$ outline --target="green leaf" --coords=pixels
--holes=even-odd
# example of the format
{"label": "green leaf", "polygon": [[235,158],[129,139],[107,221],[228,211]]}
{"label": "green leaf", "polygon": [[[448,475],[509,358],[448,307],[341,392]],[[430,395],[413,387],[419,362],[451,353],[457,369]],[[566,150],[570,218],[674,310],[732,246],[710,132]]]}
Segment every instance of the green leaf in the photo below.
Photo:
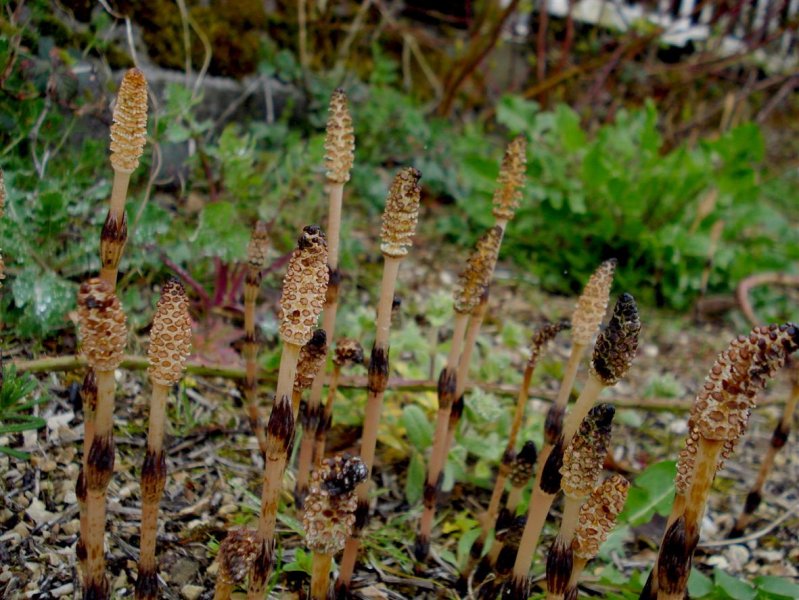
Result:
{"label": "green leaf", "polygon": [[413,452],[410,459],[405,486],[405,495],[407,500],[410,505],[414,505],[421,499],[423,491],[426,475],[424,462],[420,453]]}
{"label": "green leaf", "polygon": [[231,262],[244,257],[249,239],[249,230],[241,224],[236,208],[232,203],[225,201],[219,201],[207,205],[202,211],[198,228],[194,236],[193,240],[204,256],[218,257],[227,262]]}
{"label": "green leaf", "polygon": [[688,589],[689,593],[692,598],[700,598],[708,595],[712,593],[714,588],[713,580],[696,569],[694,568],[691,572],[688,581]]}
{"label": "green leaf", "polygon": [[539,104],[533,101],[527,100],[517,95],[503,95],[497,106],[496,118],[499,123],[505,126],[513,133],[521,133],[529,130],[540,108]]}
{"label": "green leaf", "polygon": [[407,436],[411,443],[417,450],[421,451],[430,446],[432,442],[433,429],[433,425],[426,413],[417,405],[410,404],[403,407],[402,422],[406,430]]}
{"label": "green leaf", "polygon": [[786,600],[799,598],[799,584],[793,582],[785,578],[773,576],[759,576],[754,579],[758,592],[768,594],[767,598],[785,598]]}
{"label": "green leaf", "polygon": [[753,587],[745,581],[732,577],[718,567],[714,569],[714,581],[716,586],[716,590],[725,593],[726,597],[735,600],[753,600],[757,597],[757,593]]}
{"label": "green leaf", "polygon": [[12,289],[15,304],[23,310],[23,314],[16,324],[23,336],[35,335],[40,336],[52,334],[54,329],[59,329],[66,324],[65,319],[66,313],[75,306],[75,289],[73,285],[49,271],[45,272],[34,266],[30,266],[20,273],[13,282]]}
{"label": "green leaf", "polygon": [[650,466],[636,478],[629,493],[625,508],[619,517],[620,522],[628,523],[634,526],[648,522],[656,512],[662,515],[667,514],[673,501],[674,493],[674,477],[676,473],[676,463],[672,461],[663,461]]}
{"label": "green leaf", "polygon": [[20,460],[28,460],[30,457],[30,453],[25,452],[16,450],[5,446],[0,445],[0,453],[3,453]]}
{"label": "green leaf", "polygon": [[586,144],[586,136],[580,124],[579,115],[572,109],[564,104],[559,104],[555,112],[555,125],[564,149],[570,152],[575,152],[584,148]]}

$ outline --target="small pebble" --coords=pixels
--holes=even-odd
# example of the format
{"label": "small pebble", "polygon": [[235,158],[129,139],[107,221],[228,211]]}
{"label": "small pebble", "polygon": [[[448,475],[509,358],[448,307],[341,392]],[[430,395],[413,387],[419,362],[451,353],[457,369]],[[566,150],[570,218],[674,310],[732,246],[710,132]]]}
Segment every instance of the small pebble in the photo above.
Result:
{"label": "small pebble", "polygon": [[183,597],[187,600],[197,600],[200,596],[204,590],[201,586],[192,585],[186,584],[181,589],[181,593]]}

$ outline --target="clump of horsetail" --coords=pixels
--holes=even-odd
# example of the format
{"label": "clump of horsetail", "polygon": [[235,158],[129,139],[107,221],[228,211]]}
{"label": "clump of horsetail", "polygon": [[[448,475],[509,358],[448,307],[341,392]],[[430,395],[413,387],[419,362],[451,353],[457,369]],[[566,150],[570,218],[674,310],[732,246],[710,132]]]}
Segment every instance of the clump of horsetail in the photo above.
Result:
{"label": "clump of horsetail", "polygon": [[191,348],[191,321],[189,313],[189,302],[182,285],[175,279],[171,279],[163,287],[150,333],[149,360],[149,375],[152,385],[147,446],[141,481],[142,503],[140,554],[135,591],[137,600],[150,600],[158,598],[157,564],[155,556],[158,506],[164,490],[166,478],[166,461],[163,445],[166,404],[170,388],[182,378],[185,362]]}
{"label": "clump of horsetail", "polygon": [[266,453],[266,436],[258,404],[257,383],[257,361],[258,345],[255,318],[256,306],[262,279],[262,273],[265,266],[269,244],[268,226],[264,221],[258,221],[253,229],[247,251],[247,269],[244,288],[244,324],[245,338],[242,352],[245,360],[245,370],[244,393],[250,426],[257,439],[260,451],[262,455]]}
{"label": "clump of horsetail", "polygon": [[[400,265],[412,245],[412,240],[417,224],[421,190],[419,184],[421,174],[416,168],[405,168],[398,172],[392,183],[388,194],[381,227],[381,249],[384,259],[384,266],[377,310],[376,331],[368,368],[367,387],[367,400],[362,435],[360,455],[369,473],[373,467],[377,436],[384,393],[388,383],[389,367],[389,336],[395,287]],[[349,589],[360,544],[360,532],[368,522],[369,510],[368,497],[369,477],[357,487],[358,505],[356,512],[356,521],[352,536],[347,541],[341,566],[338,586],[343,592]]]}
{"label": "clump of horsetail", "polygon": [[81,544],[78,550],[79,558],[85,551],[84,596],[94,598],[107,598],[111,595],[105,569],[104,539],[106,516],[106,497],[107,487],[113,473],[115,448],[113,433],[113,415],[116,386],[114,371],[122,361],[127,335],[126,317],[110,284],[96,277],[85,282],[80,286],[77,299],[79,326],[83,351],[90,367],[94,369],[96,376],[97,401],[90,446],[83,449],[89,453],[85,466],[78,479],[76,495],[86,509],[85,530],[81,531]]}
{"label": "clump of horsetail", "polygon": [[454,296],[454,309],[455,315],[453,336],[446,363],[439,376],[437,393],[438,397],[438,410],[431,454],[428,467],[423,499],[424,507],[416,542],[415,555],[418,562],[424,562],[428,556],[430,539],[438,492],[438,480],[443,468],[446,457],[451,412],[454,402],[461,398],[462,392],[459,388],[459,362],[463,362],[462,351],[467,328],[473,311],[480,307],[481,299],[488,288],[502,237],[502,228],[495,226],[488,230],[478,241],[475,249],[468,259],[465,270],[461,273],[459,283]]}
{"label": "clump of horsetail", "polygon": [[127,219],[125,211],[125,203],[131,174],[138,167],[146,140],[147,114],[147,83],[143,74],[138,68],[127,70],[121,82],[113,115],[113,121],[110,133],[110,159],[114,173],[109,209],[101,234],[101,266],[100,277],[115,288],[119,264],[127,239]]}
{"label": "clump of horsetail", "polygon": [[554,600],[563,598],[570,582],[573,564],[572,544],[577,526],[581,506],[597,485],[611,438],[611,424],[616,410],[609,404],[598,404],[592,408],[582,422],[579,429],[567,446],[563,456],[563,464],[560,470],[561,478],[561,487],[564,493],[564,504],[560,530],[549,551],[546,568],[548,599]]}
{"label": "clump of horsetail", "polygon": [[[624,293],[619,298],[606,328],[600,333],[595,344],[587,383],[566,418],[560,437],[547,458],[539,457],[540,468],[533,490],[528,510],[528,517],[513,572],[513,588],[518,598],[523,592],[525,579],[532,562],[533,556],[550,507],[561,486],[560,470],[563,463],[564,449],[604,388],[615,385],[628,371],[636,354],[641,325],[635,299],[628,293]],[[547,423],[548,427],[555,428],[553,424]]]}
{"label": "clump of horsetail", "polygon": [[571,574],[564,593],[565,600],[576,600],[578,596],[577,587],[581,575],[587,563],[598,555],[601,545],[606,541],[607,537],[614,527],[618,516],[623,511],[630,485],[628,481],[620,475],[616,474],[608,478],[595,488],[584,504],[580,508],[574,533],[574,538],[571,544],[573,559]]}
{"label": "clump of horsetail", "polygon": [[784,447],[787,442],[796,408],[799,403],[799,365],[791,364],[792,380],[791,391],[782,412],[781,417],[772,434],[769,447],[761,463],[755,481],[746,498],[744,507],[730,532],[728,537],[735,538],[742,536],[752,519],[754,514],[762,500],[763,486],[773,466],[776,455]]}
{"label": "clump of horsetail", "polygon": [[[320,412],[319,408],[309,412],[307,404],[302,402],[302,395],[305,390],[312,387],[313,383],[319,379],[318,375],[322,369],[327,356],[327,335],[324,329],[315,329],[311,339],[301,350],[294,382],[292,405],[294,412],[299,415],[303,431],[298,462],[301,465],[308,460],[308,456],[312,454],[314,439],[310,433],[316,430]],[[295,507],[301,508],[307,489],[309,472],[305,471],[298,471],[294,492]]]}
{"label": "clump of horsetail", "polygon": [[750,412],[754,408],[757,394],[778,369],[783,366],[789,355],[799,349],[799,328],[793,323],[755,327],[748,336],[739,336],[719,356],[710,371],[692,406],[688,424],[689,429],[684,450],[680,453],[675,481],[675,499],[655,566],[640,598],[676,599],[684,596],[694,551],[699,541],[699,526],[716,472],[733,452],[739,438],[745,433]]}
{"label": "clump of horsetail", "polygon": [[266,585],[274,564],[275,528],[278,505],[288,454],[294,439],[296,414],[292,405],[292,393],[300,351],[311,338],[323,305],[328,279],[326,239],[318,226],[309,226],[304,228],[289,262],[284,280],[279,315],[279,334],[283,344],[274,403],[267,426],[267,439],[261,503],[257,533],[258,551],[252,565],[248,589],[248,598],[261,600],[264,596]]}
{"label": "clump of horsetail", "polygon": [[364,361],[364,354],[362,346],[357,340],[342,338],[337,342],[333,360],[333,371],[328,388],[328,393],[322,416],[316,424],[314,456],[314,464],[319,465],[324,458],[327,431],[331,428],[335,396],[337,391],[339,378],[342,368],[349,365],[361,365]]}
{"label": "clump of horsetail", "polygon": [[[325,172],[329,201],[327,231],[329,282],[322,315],[322,326],[330,343],[334,340],[341,274],[339,268],[339,249],[342,207],[344,185],[349,181],[354,159],[355,137],[346,94],[342,89],[335,89],[330,100],[325,142]],[[303,429],[303,438],[307,434],[310,438],[307,442],[306,452],[300,456],[297,472],[297,489],[301,492],[306,488],[311,469],[311,452],[314,441],[314,429]],[[319,377],[313,383],[305,409],[304,421],[315,422],[319,419],[324,377]],[[299,506],[303,500],[299,495]]]}
{"label": "clump of horsetail", "polygon": [[330,589],[329,578],[333,557],[343,549],[355,523],[355,513],[358,503],[354,488],[368,478],[367,466],[357,457],[338,455],[332,458],[324,460],[312,474],[303,520],[307,546],[313,553],[310,599],[315,600],[326,600]]}

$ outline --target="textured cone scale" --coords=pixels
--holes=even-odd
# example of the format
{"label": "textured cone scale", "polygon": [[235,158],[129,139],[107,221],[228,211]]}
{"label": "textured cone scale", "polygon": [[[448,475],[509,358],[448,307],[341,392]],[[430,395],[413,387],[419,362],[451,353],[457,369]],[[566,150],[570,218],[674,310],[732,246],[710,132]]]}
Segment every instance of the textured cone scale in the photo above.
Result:
{"label": "textured cone scale", "polygon": [[399,171],[395,177],[389,190],[383,215],[381,231],[381,251],[384,255],[396,258],[401,258],[407,255],[417,224],[421,189],[418,182],[422,175],[417,169],[409,167]]}
{"label": "textured cone scale", "polygon": [[304,228],[296,249],[292,255],[284,278],[279,315],[280,324],[279,329],[281,339],[286,343],[302,346],[306,344],[311,338],[319,316],[323,308],[329,276],[327,264],[327,248],[324,235],[318,226],[309,226]]}
{"label": "textured cone scale", "polygon": [[609,404],[599,404],[591,409],[589,413],[582,421],[579,429],[569,443],[563,456],[563,464],[560,469],[561,477],[561,485],[565,495],[574,498],[580,498],[588,496],[594,488],[603,468],[603,462],[610,444],[612,420],[615,413],[613,406]]}
{"label": "textured cone scale", "polygon": [[178,280],[172,278],[164,284],[156,309],[156,312],[150,334],[150,343],[148,357],[150,365],[148,370],[151,380],[155,383],[168,386],[174,385],[180,380],[186,360],[191,350],[191,321],[189,313],[189,302],[184,289]]}
{"label": "textured cone scale", "polygon": [[602,263],[599,267],[591,276],[579,298],[571,319],[572,327],[572,336],[574,343],[586,346],[590,344],[604,317],[606,311],[616,265],[616,259],[611,259]]}
{"label": "textured cone scale", "polygon": [[126,318],[118,299],[110,285],[99,278],[93,278],[80,285],[77,299],[79,325],[83,351],[90,366],[100,371],[110,371],[116,369],[122,360],[127,338]]}
{"label": "textured cone scale", "polygon": [[345,338],[338,340],[333,358],[334,363],[340,367],[351,365],[358,365],[364,363],[364,352],[360,343],[356,340]]}
{"label": "textured cone scale", "polygon": [[537,456],[536,446],[532,441],[528,441],[524,445],[522,449],[514,458],[511,464],[511,470],[508,478],[511,482],[513,486],[518,488],[526,485],[532,477]]}
{"label": "textured cone scale", "polygon": [[641,324],[637,307],[632,295],[625,293],[619,297],[614,308],[613,314],[606,328],[600,333],[595,344],[591,365],[591,372],[606,386],[614,385],[626,375],[636,355]]}
{"label": "textured cone scale", "polygon": [[483,294],[490,284],[490,281],[499,251],[502,238],[502,228],[495,226],[488,230],[478,241],[474,250],[468,259],[466,269],[461,273],[454,297],[454,306],[456,311],[462,314],[471,313],[477,306]]}
{"label": "textured cone scale", "polygon": [[572,546],[575,556],[586,560],[592,560],[598,553],[601,546],[614,526],[617,518],[625,504],[630,484],[624,477],[617,474],[607,479],[594,490],[580,509],[575,535]]}
{"label": "textured cone scale", "polygon": [[265,267],[270,240],[266,222],[258,220],[253,229],[247,250],[247,258],[249,267],[259,271]]}
{"label": "textured cone scale", "polygon": [[514,217],[522,196],[522,188],[525,182],[527,140],[522,136],[517,136],[508,146],[503,158],[498,179],[498,187],[493,196],[493,214],[497,219],[510,220]]}
{"label": "textured cone scale", "polygon": [[131,172],[137,168],[141,157],[146,140],[147,114],[147,84],[143,74],[138,68],[127,71],[121,82],[113,115],[113,123],[111,127],[111,162],[115,170],[123,172]]}
{"label": "textured cone scale", "polygon": [[309,493],[305,501],[305,512],[303,518],[307,547],[314,552],[330,555],[335,555],[343,549],[355,523],[355,513],[358,503],[354,488],[368,477],[368,468],[359,458],[339,455],[323,462],[322,466],[311,474]]}
{"label": "textured cone scale", "polygon": [[327,353],[327,337],[324,329],[315,329],[311,338],[300,350],[293,387],[294,392],[301,392],[311,386],[317,374],[324,363]]}
{"label": "textured cone scale", "polygon": [[331,97],[329,105],[329,116],[326,129],[325,150],[325,157],[326,177],[330,182],[342,184],[349,181],[354,158],[355,140],[351,116],[349,110],[345,92],[339,88],[334,91]]}
{"label": "textured cone scale", "polygon": [[537,362],[545,346],[555,338],[559,333],[565,329],[569,329],[571,325],[569,321],[561,321],[554,323],[547,323],[536,330],[532,337],[530,347],[530,354],[528,360],[528,365],[535,365]]}
{"label": "textured cone scale", "polygon": [[719,355],[707,376],[692,406],[686,443],[679,456],[675,482],[678,492],[685,493],[688,489],[696,458],[700,438],[725,442],[721,459],[727,459],[734,449],[736,442],[746,429],[748,418],[758,393],[779,368],[783,366],[788,356],[799,348],[799,329],[795,324],[756,326],[747,336],[740,336],[733,340],[727,349]]}
{"label": "textured cone scale", "polygon": [[256,556],[259,545],[256,530],[241,529],[229,533],[222,542],[219,549],[219,568],[218,577],[225,583],[231,585],[241,584],[250,570]]}

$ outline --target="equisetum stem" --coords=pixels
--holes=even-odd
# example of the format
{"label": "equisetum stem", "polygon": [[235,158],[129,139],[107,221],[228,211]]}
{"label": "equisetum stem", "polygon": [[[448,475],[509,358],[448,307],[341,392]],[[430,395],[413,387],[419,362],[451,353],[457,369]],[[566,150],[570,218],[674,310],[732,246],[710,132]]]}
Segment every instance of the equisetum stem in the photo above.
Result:
{"label": "equisetum stem", "polygon": [[715,440],[710,440],[700,437],[694,471],[687,497],[684,514],[686,531],[685,535],[687,546],[692,547],[699,541],[699,530],[706,503],[715,477],[718,464],[718,458],[723,448],[723,442]]}
{"label": "equisetum stem", "polygon": [[115,448],[113,436],[113,414],[116,385],[113,371],[104,371],[98,370],[96,374],[97,380],[97,410],[95,418],[95,432],[87,463],[86,484],[86,496],[87,528],[86,543],[87,561],[86,594],[94,593],[96,598],[108,598],[109,592],[105,569],[104,539],[106,519],[106,499],[107,487],[113,473]]}
{"label": "equisetum stem", "polygon": [[109,203],[109,212],[120,220],[124,213],[128,189],[131,176],[131,172],[114,169],[114,174],[111,195]]}
{"label": "equisetum stem", "polygon": [[[107,222],[112,220],[118,225],[116,233],[111,239],[106,239],[105,226],[101,240],[101,257],[107,254],[104,247],[107,244],[121,244],[122,248],[118,250],[115,260],[110,264],[105,264],[105,261],[101,261],[100,278],[107,282],[111,287],[115,289],[118,273],[119,261],[127,238],[126,231],[127,227],[126,223],[125,208],[127,193],[132,172],[114,169],[114,174]],[[124,233],[118,229],[124,225]]]}
{"label": "equisetum stem", "polygon": [[563,428],[564,448],[571,439],[583,420],[595,403],[605,386],[600,380],[590,373],[587,381],[572,409],[567,413]]}
{"label": "equisetum stem", "polygon": [[[458,397],[453,393],[457,388],[457,366],[466,333],[470,315],[466,313],[456,313],[455,318],[453,335],[446,365],[439,381],[440,388],[454,385],[454,390],[439,390],[439,405],[433,442],[426,482],[426,488],[424,502],[424,510],[422,515],[418,537],[420,545],[424,546],[423,556],[416,556],[420,561],[426,558],[435,510],[436,498],[438,491],[438,481],[446,456],[446,447],[450,413],[453,401]],[[455,377],[454,383],[450,380]],[[446,381],[450,383],[441,384]]]}
{"label": "equisetum stem", "polygon": [[256,277],[247,277],[245,281],[244,306],[244,323],[245,339],[242,351],[245,361],[245,372],[244,393],[250,426],[257,439],[260,451],[262,455],[266,453],[266,435],[263,425],[260,409],[258,405],[257,364],[258,343],[256,337],[256,320],[255,316],[257,299],[260,286],[255,284],[262,279],[258,274]]}
{"label": "equisetum stem", "polygon": [[587,346],[583,344],[573,343],[559,390],[558,395],[554,404],[561,409],[565,409],[567,405],[576,377],[579,365],[586,350]]}
{"label": "equisetum stem", "polygon": [[329,583],[329,575],[331,568],[333,559],[332,555],[315,552],[312,559],[311,596],[312,600],[326,600],[328,595]]}
{"label": "equisetum stem", "polygon": [[339,585],[345,589],[349,588],[360,544],[360,532],[368,520],[368,497],[384,392],[387,385],[389,365],[389,335],[394,294],[401,258],[384,255],[384,265],[377,311],[376,330],[375,339],[369,366],[368,393],[363,428],[360,456],[369,473],[365,481],[359,484],[356,490],[358,501],[358,507],[356,511],[356,521],[352,536],[346,541],[339,577]]}
{"label": "equisetum stem", "polygon": [[257,534],[257,538],[261,548],[259,557],[255,560],[251,572],[247,596],[248,600],[262,600],[269,577],[274,566],[274,542],[277,513],[283,478],[288,458],[288,448],[293,441],[294,429],[294,418],[291,398],[301,346],[289,343],[284,343],[282,352],[273,410],[267,429],[267,448],[263,479],[261,506]]}
{"label": "equisetum stem", "polygon": [[[513,569],[513,578],[516,583],[524,581],[531,566],[533,557],[545,522],[550,508],[555,498],[556,494],[547,494],[535,483],[529,504],[527,521],[525,525]],[[543,457],[539,457],[539,475],[536,480],[540,482],[540,473],[546,462]]]}
{"label": "equisetum stem", "polygon": [[164,384],[153,383],[150,407],[149,426],[147,441],[147,452],[142,473],[142,513],[141,518],[140,557],[138,565],[138,577],[136,585],[136,600],[153,599],[158,598],[157,585],[156,542],[158,509],[165,485],[165,459],[163,448],[166,403],[168,398],[169,388]]}

